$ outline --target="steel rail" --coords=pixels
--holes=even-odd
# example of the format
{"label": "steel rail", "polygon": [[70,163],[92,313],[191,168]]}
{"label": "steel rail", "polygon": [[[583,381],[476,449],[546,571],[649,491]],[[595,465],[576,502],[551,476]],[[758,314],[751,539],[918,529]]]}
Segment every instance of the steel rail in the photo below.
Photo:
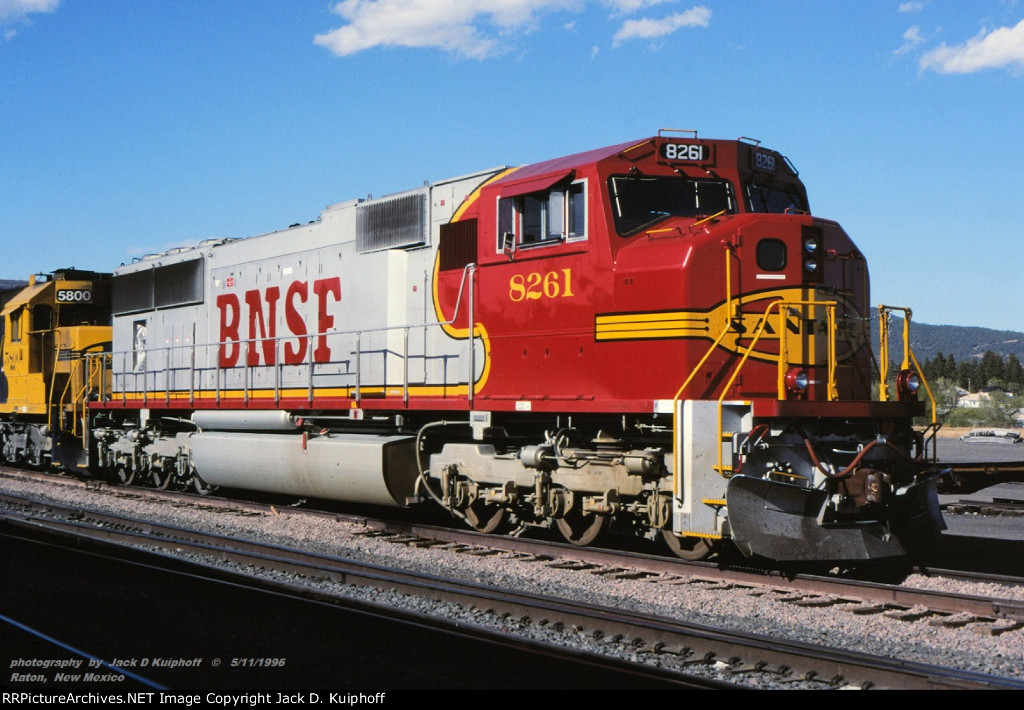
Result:
{"label": "steel rail", "polygon": [[128,563],[136,568],[158,571],[201,582],[210,581],[229,585],[242,590],[254,590],[325,607],[342,608],[364,615],[495,646],[513,653],[516,659],[524,655],[566,662],[573,668],[596,670],[619,682],[646,688],[735,689],[735,685],[716,679],[681,673],[645,664],[638,664],[619,658],[515,636],[472,625],[451,623],[444,618],[363,600],[215,566],[209,566],[197,561],[114,542],[95,535],[75,533],[44,523],[13,519],[0,514],[0,538],[25,540],[70,549],[96,557]]}
{"label": "steel rail", "polygon": [[[883,606],[878,611],[908,610],[920,606],[937,615],[971,615],[982,618],[1024,621],[1024,600],[960,594],[860,580],[765,569],[720,566],[714,563],[689,561],[634,552],[575,546],[555,542],[488,535],[469,530],[460,530],[412,522],[378,520],[365,516],[290,508],[287,513],[323,517],[357,524],[378,532],[457,544],[474,545],[507,552],[564,559],[655,574],[689,577],[739,586],[782,588],[811,595],[834,597],[837,602],[861,602]],[[116,494],[122,490],[159,500],[168,496],[203,507],[220,507],[228,511],[270,512],[278,509],[273,505],[175,492],[107,487],[106,491]],[[1002,576],[975,576],[969,581],[1024,586],[1024,580]],[[26,506],[31,499],[0,493],[0,499],[18,499]],[[962,573],[950,573],[951,577],[965,579]],[[95,516],[106,515],[96,510]]]}
{"label": "steel rail", "polygon": [[178,554],[185,551],[238,564],[327,579],[336,582],[386,588],[529,618],[557,618],[567,624],[633,640],[634,645],[688,655],[694,653],[705,660],[747,658],[747,663],[730,661],[731,672],[790,669],[794,677],[828,679],[827,684],[890,688],[1024,688],[1024,681],[928,665],[875,657],[868,654],[837,650],[724,630],[657,617],[650,617],[605,607],[587,605],[390,568],[217,535],[123,518],[114,530],[113,515],[95,525],[83,521],[33,520],[11,514],[2,516],[8,523],[63,532],[80,540],[102,540],[116,545],[157,546]]}

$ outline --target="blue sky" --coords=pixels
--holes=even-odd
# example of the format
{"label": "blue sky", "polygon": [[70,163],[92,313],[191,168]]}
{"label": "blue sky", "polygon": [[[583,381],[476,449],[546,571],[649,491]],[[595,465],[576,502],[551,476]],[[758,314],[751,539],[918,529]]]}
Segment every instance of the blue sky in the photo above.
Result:
{"label": "blue sky", "polygon": [[260,0],[0,0],[0,278],[18,278],[64,266],[105,270],[151,252],[212,237],[244,237],[315,219],[325,205],[370,194],[380,195],[493,166],[518,165],[651,135],[662,127],[696,129],[704,137],[753,137],[787,155],[802,172],[815,214],[839,221],[870,258],[874,301],[912,306],[917,321],[1024,330],[1021,266],[1024,223],[1024,4],[1019,0],[702,0]]}

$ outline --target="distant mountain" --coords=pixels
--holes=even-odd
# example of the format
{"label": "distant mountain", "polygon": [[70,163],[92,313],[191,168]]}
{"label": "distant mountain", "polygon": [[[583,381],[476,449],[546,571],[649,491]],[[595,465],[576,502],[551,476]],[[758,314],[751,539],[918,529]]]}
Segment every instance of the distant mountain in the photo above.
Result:
{"label": "distant mountain", "polygon": [[[1024,333],[1015,331],[1006,331],[977,327],[934,325],[912,322],[911,329],[911,345],[918,360],[922,362],[933,357],[940,351],[946,356],[952,354],[957,362],[974,359],[980,359],[986,351],[991,351],[1003,357],[1013,354],[1024,362]],[[902,324],[895,325],[892,337],[901,343]]]}
{"label": "distant mountain", "polygon": [[[4,305],[12,298],[23,288],[27,286],[27,282],[22,280],[18,280],[0,279],[0,306]],[[0,330],[2,330],[2,323],[0,323]]]}

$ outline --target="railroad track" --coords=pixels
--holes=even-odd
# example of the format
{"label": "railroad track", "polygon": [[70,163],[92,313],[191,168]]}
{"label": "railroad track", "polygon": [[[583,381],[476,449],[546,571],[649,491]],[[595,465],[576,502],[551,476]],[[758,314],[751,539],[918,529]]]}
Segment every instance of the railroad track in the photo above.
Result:
{"label": "railroad track", "polygon": [[[663,667],[675,668],[681,682],[693,682],[692,672],[700,669],[717,677],[748,677],[758,673],[774,686],[799,683],[829,687],[930,688],[1000,687],[1024,689],[1024,682],[934,666],[897,661],[813,645],[781,641],[598,606],[584,604],[395,569],[119,516],[14,501],[8,498],[8,506],[29,509],[4,514],[5,524],[111,545],[163,550],[161,554],[190,555],[193,564],[227,574],[250,576],[253,570],[278,576],[269,583],[293,593],[331,594],[332,585],[356,585],[396,591],[481,610],[521,626],[545,627],[557,631],[568,629],[575,635],[583,634],[610,647],[626,646]],[[496,554],[492,548],[465,545],[468,554]],[[404,544],[424,544],[422,538],[398,540]],[[681,580],[659,577],[659,583],[676,583]],[[430,545],[464,545],[431,540]],[[225,571],[220,565],[230,564],[235,572]]]}
{"label": "railroad track", "polygon": [[946,462],[951,474],[940,480],[939,493],[970,493],[999,483],[1016,482],[1024,482],[1024,461],[982,461],[960,462]]}
{"label": "railroad track", "polygon": [[[413,522],[390,520],[302,508],[286,508],[289,514],[345,521],[365,527],[365,535],[380,537],[392,543],[427,549],[439,545],[462,545],[480,555],[481,550],[552,560],[552,564],[590,574],[650,579],[655,584],[727,585],[735,589],[762,590],[797,606],[833,606],[859,615],[880,614],[903,621],[918,621],[936,626],[972,626],[977,633],[997,635],[1024,627],[1024,600],[960,594],[862,580],[736,565],[723,567],[713,562],[690,562],[669,557],[589,547],[579,547],[543,540],[487,535],[472,531]],[[86,485],[101,494],[124,498],[156,501],[161,503],[240,516],[277,515],[285,509],[272,504],[168,491],[119,487],[100,483],[84,484],[74,479],[59,479],[70,485]],[[1024,578],[933,568],[926,574],[979,584],[995,584],[1007,587],[1024,587]],[[0,470],[2,474],[34,480],[50,480],[44,473]]]}
{"label": "railroad track", "polygon": [[963,498],[958,501],[946,503],[942,508],[951,513],[1019,517],[1024,516],[1024,485],[1016,483],[998,486],[992,489],[993,493],[989,500],[968,498]]}
{"label": "railroad track", "polygon": [[[718,689],[730,686],[716,679],[689,676],[604,655],[551,646],[480,627],[452,624],[443,618],[341,596],[225,568],[99,540],[41,525],[0,518],[0,542],[10,569],[21,572],[0,590],[0,634],[5,640],[2,655],[12,654],[11,659],[55,658],[78,674],[34,670],[11,678],[21,690],[95,689],[97,673],[80,670],[100,669],[110,688],[155,690],[233,687],[254,690],[286,687],[331,690],[343,686],[380,688],[392,699],[392,690],[521,687],[524,675],[538,689],[564,689],[566,682],[590,689]],[[424,663],[423,649],[444,649],[447,657],[460,659],[458,682],[453,682],[448,664]],[[71,573],[76,580],[74,603],[68,604],[65,579]],[[81,612],[104,608],[105,614]]]}

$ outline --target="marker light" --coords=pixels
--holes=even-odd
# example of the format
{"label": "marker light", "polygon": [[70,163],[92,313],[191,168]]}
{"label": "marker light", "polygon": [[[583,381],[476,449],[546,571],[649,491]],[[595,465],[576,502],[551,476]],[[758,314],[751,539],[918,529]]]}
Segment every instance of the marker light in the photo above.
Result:
{"label": "marker light", "polygon": [[808,283],[817,283],[823,280],[823,233],[820,228],[804,227],[801,236],[803,251],[803,260],[804,280]]}

